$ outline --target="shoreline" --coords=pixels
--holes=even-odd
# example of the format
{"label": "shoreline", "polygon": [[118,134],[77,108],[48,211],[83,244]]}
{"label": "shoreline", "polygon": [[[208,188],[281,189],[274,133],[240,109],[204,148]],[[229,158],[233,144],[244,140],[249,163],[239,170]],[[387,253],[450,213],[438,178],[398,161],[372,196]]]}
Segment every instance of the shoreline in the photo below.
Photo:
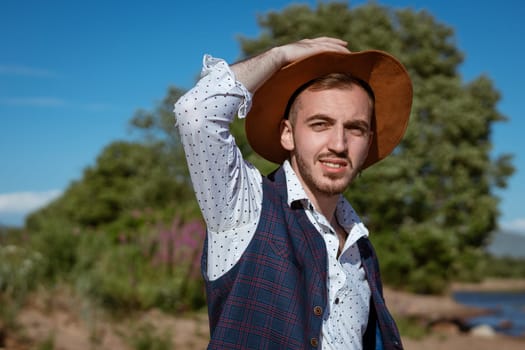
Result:
{"label": "shoreline", "polygon": [[478,283],[453,283],[444,295],[418,295],[396,290],[386,287],[384,291],[385,299],[389,308],[395,317],[407,318],[414,321],[426,330],[426,334],[419,338],[402,337],[403,342],[407,350],[416,349],[435,350],[448,349],[462,349],[473,348],[477,350],[486,350],[499,348],[509,350],[525,349],[525,335],[512,336],[499,332],[487,325],[483,325],[472,327],[468,325],[468,321],[473,318],[492,314],[495,311],[488,308],[479,308],[465,305],[456,301],[453,296],[455,292],[494,293],[525,293],[525,279],[488,279]]}
{"label": "shoreline", "polygon": [[525,293],[525,279],[507,279],[489,278],[477,283],[470,283],[456,282],[452,283],[449,289],[449,294],[456,292],[513,292],[518,293],[522,292]]}

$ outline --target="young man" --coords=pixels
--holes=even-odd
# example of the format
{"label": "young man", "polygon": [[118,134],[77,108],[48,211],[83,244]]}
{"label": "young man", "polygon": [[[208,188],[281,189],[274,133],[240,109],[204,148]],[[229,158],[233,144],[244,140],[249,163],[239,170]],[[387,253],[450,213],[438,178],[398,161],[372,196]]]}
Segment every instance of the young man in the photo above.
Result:
{"label": "young man", "polygon": [[[208,231],[202,263],[203,275],[206,281],[210,324],[210,349],[401,349],[402,345],[396,326],[384,303],[378,265],[374,251],[368,239],[368,231],[342,193],[360,171],[387,156],[400,141],[406,128],[412,101],[411,82],[405,69],[395,58],[383,52],[373,51],[350,53],[341,39],[323,37],[303,40],[271,49],[257,56],[230,66],[222,60],[205,56],[202,77],[195,87],[178,100],[175,106],[176,119],[198,201],[207,224]],[[282,166],[266,178],[244,160],[228,128],[236,114],[246,118],[246,133],[251,146],[261,156]]]}

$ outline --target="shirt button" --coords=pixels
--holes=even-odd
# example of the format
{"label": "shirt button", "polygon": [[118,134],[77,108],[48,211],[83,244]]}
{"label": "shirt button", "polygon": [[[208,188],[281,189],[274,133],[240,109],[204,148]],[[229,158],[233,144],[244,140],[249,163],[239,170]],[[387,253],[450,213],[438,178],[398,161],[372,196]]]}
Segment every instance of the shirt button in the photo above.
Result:
{"label": "shirt button", "polygon": [[318,339],[316,338],[311,338],[310,343],[312,347],[317,347],[318,345]]}
{"label": "shirt button", "polygon": [[323,315],[322,314],[322,307],[318,306],[315,306],[313,310],[314,314],[314,315],[319,316]]}
{"label": "shirt button", "polygon": [[338,298],[335,299],[335,304],[339,304],[340,299]]}

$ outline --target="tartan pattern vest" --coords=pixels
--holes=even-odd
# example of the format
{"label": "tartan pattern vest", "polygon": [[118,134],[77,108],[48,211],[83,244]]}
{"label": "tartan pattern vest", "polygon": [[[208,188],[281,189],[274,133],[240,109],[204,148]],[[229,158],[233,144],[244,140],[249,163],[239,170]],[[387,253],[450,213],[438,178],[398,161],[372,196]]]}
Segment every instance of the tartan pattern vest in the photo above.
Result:
{"label": "tartan pattern vest", "polygon": [[[287,192],[284,172],[281,166],[277,171],[263,179],[263,203],[261,215],[256,232],[243,255],[234,267],[219,279],[210,281],[207,276],[207,240],[202,258],[202,271],[206,284],[210,330],[210,341],[208,349],[318,349],[324,312],[327,302],[327,250],[323,239],[307,217],[301,206],[288,207],[286,197]],[[372,292],[369,323],[364,339],[364,349],[402,349],[400,338],[394,322],[387,310],[382,295],[382,289],[376,256],[368,239],[361,239],[358,243],[363,263]]]}

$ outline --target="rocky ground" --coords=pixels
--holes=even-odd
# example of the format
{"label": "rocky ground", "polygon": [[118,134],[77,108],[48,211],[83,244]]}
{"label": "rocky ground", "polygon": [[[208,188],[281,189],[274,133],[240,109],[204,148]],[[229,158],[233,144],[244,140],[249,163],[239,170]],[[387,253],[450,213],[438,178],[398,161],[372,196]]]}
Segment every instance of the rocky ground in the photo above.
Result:
{"label": "rocky ground", "polygon": [[[486,313],[488,311],[468,307],[458,304],[450,296],[422,296],[386,289],[385,298],[392,312],[418,320],[428,329],[428,333],[420,339],[404,337],[403,342],[406,350],[461,350],[465,349],[486,350],[525,350],[525,334],[520,338],[505,336],[494,332],[490,327],[482,326],[471,329],[465,328],[465,321],[470,317]],[[525,291],[525,280],[488,280],[478,284],[456,284],[451,287],[451,291]]]}
{"label": "rocky ground", "polygon": [[[76,350],[80,349],[115,350],[126,350],[139,349],[141,342],[171,344],[173,349],[205,349],[208,337],[207,318],[206,313],[200,313],[178,317],[168,316],[158,311],[154,311],[118,320],[112,320],[81,300],[76,299],[67,292],[63,291],[58,293],[40,292],[17,314],[16,320],[10,325],[0,324],[0,349],[23,350],[29,349],[50,350]],[[429,330],[424,336],[416,339],[404,337],[403,342],[407,350],[423,349],[428,350],[453,349],[500,350],[525,350],[525,338],[518,339],[495,334],[489,329],[483,328],[467,331],[462,328],[464,319],[485,311],[469,308],[456,303],[448,296],[422,296],[386,289],[385,297],[389,306],[393,313],[412,318]],[[456,285],[454,290],[491,290],[514,289],[525,290],[525,281],[488,281],[479,285]]]}

